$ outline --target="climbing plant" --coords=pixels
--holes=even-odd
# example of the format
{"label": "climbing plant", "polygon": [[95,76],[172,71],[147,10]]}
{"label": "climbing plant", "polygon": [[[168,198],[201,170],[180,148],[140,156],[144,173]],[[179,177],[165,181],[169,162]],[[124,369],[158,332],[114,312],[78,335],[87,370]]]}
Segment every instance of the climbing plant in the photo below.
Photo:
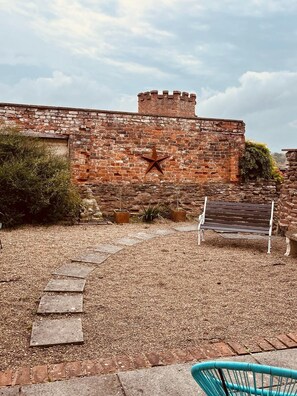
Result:
{"label": "climbing plant", "polygon": [[268,148],[265,144],[261,143],[257,143],[252,141],[246,141],[245,146],[245,150],[243,155],[240,161],[240,169],[241,179],[244,181],[267,180],[274,180],[279,182],[283,179],[282,175],[277,166]]}

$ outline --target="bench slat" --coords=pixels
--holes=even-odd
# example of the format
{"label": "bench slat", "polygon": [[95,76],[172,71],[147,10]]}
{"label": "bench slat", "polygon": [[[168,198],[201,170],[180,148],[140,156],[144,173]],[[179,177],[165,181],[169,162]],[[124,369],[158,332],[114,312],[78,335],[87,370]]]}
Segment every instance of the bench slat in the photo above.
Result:
{"label": "bench slat", "polygon": [[262,228],[269,229],[269,225],[268,223],[258,222],[257,223],[253,222],[247,222],[241,221],[243,222],[238,221],[234,222],[236,221],[229,222],[227,221],[223,221],[216,219],[210,219],[210,220],[205,222],[204,225],[207,224],[222,224],[223,226],[238,227],[244,227],[248,226],[253,228],[255,229]]}
{"label": "bench slat", "polygon": [[226,224],[224,225],[220,223],[208,223],[206,224],[201,225],[201,229],[210,229],[220,231],[222,231],[247,232],[265,234],[269,235],[268,234],[269,232],[269,228],[263,227],[256,227],[245,225],[239,226],[241,225],[230,225]]}
{"label": "bench slat", "polygon": [[258,219],[262,221],[269,221],[269,217],[262,214],[254,213],[243,213],[239,212],[237,213],[233,212],[231,213],[226,211],[220,212],[207,211],[206,213],[206,217],[204,218],[223,218],[234,219],[238,218],[245,219],[252,221]]}
{"label": "bench slat", "polygon": [[259,204],[247,203],[231,202],[227,202],[221,201],[223,202],[212,201],[208,201],[207,203],[207,207],[223,207],[240,208],[249,209],[254,210],[252,209],[258,210],[265,209],[269,211],[271,211],[271,205],[269,204]]}

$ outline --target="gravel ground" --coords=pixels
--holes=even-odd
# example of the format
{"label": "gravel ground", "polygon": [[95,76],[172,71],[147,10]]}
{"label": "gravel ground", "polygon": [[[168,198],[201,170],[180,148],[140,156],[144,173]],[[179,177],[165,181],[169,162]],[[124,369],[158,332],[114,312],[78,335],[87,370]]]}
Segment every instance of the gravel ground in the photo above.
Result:
{"label": "gravel ground", "polygon": [[[30,349],[29,344],[32,324],[35,319],[40,298],[53,270],[80,254],[91,250],[92,246],[108,242],[137,231],[165,227],[162,223],[149,225],[143,224],[80,226],[25,227],[10,231],[2,230],[0,235],[3,246],[0,256],[0,300],[1,312],[0,335],[0,370],[22,366],[106,357],[116,354],[125,354],[191,347],[220,340],[244,342],[297,330],[296,300],[297,294],[297,270],[296,259],[284,257],[285,247],[284,238],[275,237],[272,244],[272,255],[266,255],[267,244],[265,240],[227,240],[210,231],[206,233],[206,242],[198,248],[196,232],[179,233],[169,236],[156,238],[125,249],[109,258],[88,277],[84,297],[85,312],[82,316],[85,344]],[[167,222],[166,227],[174,225]]]}

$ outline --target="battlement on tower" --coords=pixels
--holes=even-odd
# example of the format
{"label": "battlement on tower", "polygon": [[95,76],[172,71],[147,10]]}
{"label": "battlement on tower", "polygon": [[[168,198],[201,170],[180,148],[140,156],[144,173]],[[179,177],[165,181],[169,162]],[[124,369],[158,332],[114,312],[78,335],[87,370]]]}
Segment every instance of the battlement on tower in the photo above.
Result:
{"label": "battlement on tower", "polygon": [[169,91],[164,90],[161,95],[156,89],[151,91],[138,94],[138,112],[141,114],[145,114],[162,115],[174,117],[196,117],[195,112],[196,98],[196,94],[192,93],[190,94],[186,92],[175,91],[171,94],[169,94]]}

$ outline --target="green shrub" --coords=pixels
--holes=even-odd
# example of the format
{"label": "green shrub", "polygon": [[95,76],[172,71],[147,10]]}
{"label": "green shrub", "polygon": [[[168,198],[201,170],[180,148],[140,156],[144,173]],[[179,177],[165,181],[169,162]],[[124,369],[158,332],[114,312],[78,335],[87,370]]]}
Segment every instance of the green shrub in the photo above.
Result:
{"label": "green shrub", "polygon": [[67,161],[52,154],[49,151],[38,139],[20,134],[17,130],[12,128],[2,127],[0,130],[0,193],[0,221],[6,226],[14,226],[26,223],[52,223],[66,218],[72,220],[78,216],[80,201],[79,194],[71,183],[69,167]]}
{"label": "green shrub", "polygon": [[268,148],[265,144],[250,141],[246,141],[245,146],[245,151],[240,161],[240,171],[241,177],[243,181],[270,180],[274,180],[279,182],[283,179],[282,175],[277,166]]}
{"label": "green shrub", "polygon": [[160,213],[160,208],[156,205],[157,206],[153,206],[149,205],[147,208],[143,207],[143,212],[141,216],[142,220],[145,222],[153,222],[154,219],[158,217]]}

